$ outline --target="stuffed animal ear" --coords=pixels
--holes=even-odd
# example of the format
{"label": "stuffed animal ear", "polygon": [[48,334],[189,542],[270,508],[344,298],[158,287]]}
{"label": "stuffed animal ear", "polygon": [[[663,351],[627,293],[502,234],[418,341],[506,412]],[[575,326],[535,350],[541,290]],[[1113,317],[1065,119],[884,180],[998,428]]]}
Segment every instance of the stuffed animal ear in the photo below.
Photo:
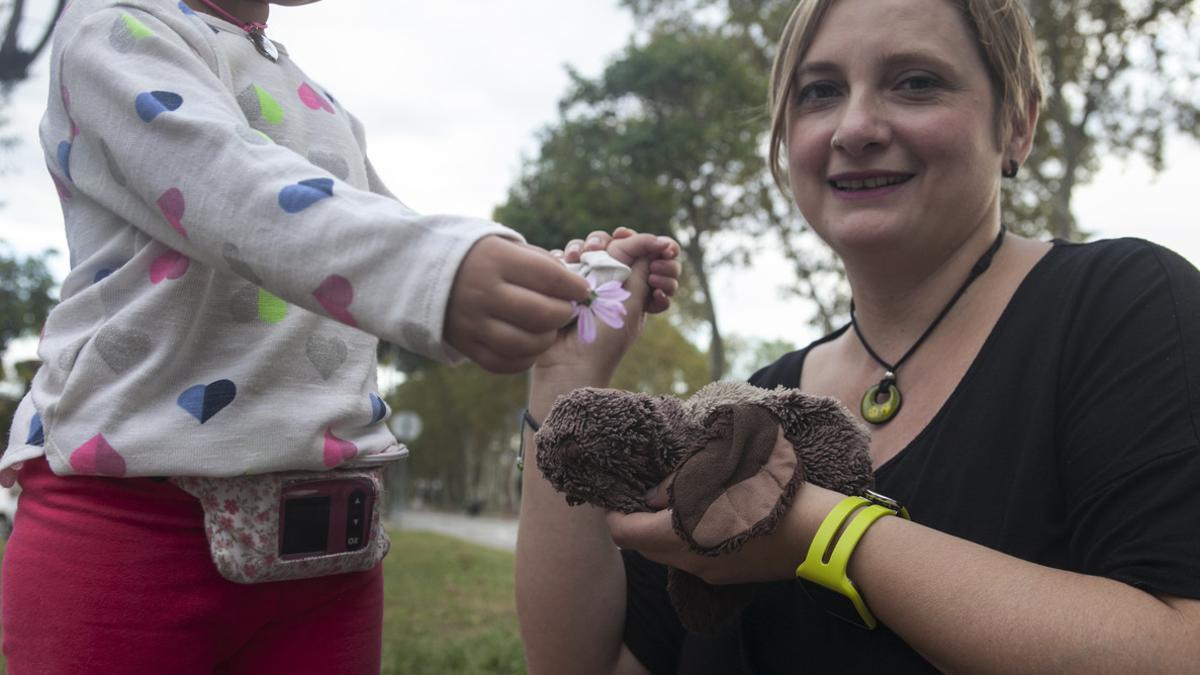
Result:
{"label": "stuffed animal ear", "polygon": [[751,404],[720,405],[707,415],[703,424],[707,439],[705,446],[685,460],[679,469],[669,491],[675,529],[697,553],[714,555],[738,549],[750,537],[773,529],[790,503],[798,484],[803,480],[803,471],[790,444],[776,445],[780,427],[778,420],[766,408]]}

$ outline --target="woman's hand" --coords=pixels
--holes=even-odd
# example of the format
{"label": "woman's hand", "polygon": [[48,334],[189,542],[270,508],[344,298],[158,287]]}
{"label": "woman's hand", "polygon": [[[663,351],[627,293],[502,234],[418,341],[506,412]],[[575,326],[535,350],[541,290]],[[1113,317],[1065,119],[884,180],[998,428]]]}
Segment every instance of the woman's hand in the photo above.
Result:
{"label": "woman's hand", "polygon": [[[658,486],[648,500],[651,505],[662,510],[654,512],[624,514],[609,511],[606,520],[614,541],[620,547],[636,550],[651,560],[686,571],[713,585],[771,581],[794,578],[796,568],[805,557],[812,537],[823,519],[845,495],[806,483],[801,484],[790,507],[771,534],[752,538],[738,551],[717,556],[705,556],[692,552],[672,527],[672,511],[667,508],[667,487],[673,479],[673,475]],[[779,432],[776,443],[791,444]]]}
{"label": "woman's hand", "polygon": [[633,271],[623,285],[631,295],[625,302],[625,326],[621,329],[600,328],[595,342],[582,344],[574,323],[560,331],[555,344],[538,359],[534,369],[543,377],[578,379],[576,386],[604,386],[610,379],[621,359],[640,334],[646,312],[665,311],[678,287],[680,268],[678,260],[679,245],[671,238],[637,233],[627,228],[619,228],[611,235],[601,232],[592,232],[586,240],[571,240],[563,250],[551,252],[567,262],[578,262],[581,253],[591,250],[605,250],[614,258],[631,267]]}

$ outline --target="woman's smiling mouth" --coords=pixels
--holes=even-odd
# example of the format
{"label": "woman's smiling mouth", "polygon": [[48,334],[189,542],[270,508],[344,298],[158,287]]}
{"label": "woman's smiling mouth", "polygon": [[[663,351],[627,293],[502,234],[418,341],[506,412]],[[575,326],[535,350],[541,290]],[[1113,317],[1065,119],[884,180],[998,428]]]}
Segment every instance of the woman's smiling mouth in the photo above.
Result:
{"label": "woman's smiling mouth", "polygon": [[914,174],[886,173],[846,173],[830,177],[827,182],[833,189],[835,194],[842,197],[855,198],[878,197],[895,191],[903,184],[912,178]]}

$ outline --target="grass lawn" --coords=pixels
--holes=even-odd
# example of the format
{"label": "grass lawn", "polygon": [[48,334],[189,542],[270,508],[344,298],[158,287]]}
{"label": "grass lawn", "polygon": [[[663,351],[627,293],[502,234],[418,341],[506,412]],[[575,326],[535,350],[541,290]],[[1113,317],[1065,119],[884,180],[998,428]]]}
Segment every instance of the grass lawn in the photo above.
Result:
{"label": "grass lawn", "polygon": [[[413,532],[392,532],[392,549],[385,561],[385,602],[382,672],[389,675],[525,673],[513,598],[513,554],[465,543],[436,534]],[[4,672],[3,659],[0,655],[0,673]],[[0,559],[4,543],[0,539]]]}

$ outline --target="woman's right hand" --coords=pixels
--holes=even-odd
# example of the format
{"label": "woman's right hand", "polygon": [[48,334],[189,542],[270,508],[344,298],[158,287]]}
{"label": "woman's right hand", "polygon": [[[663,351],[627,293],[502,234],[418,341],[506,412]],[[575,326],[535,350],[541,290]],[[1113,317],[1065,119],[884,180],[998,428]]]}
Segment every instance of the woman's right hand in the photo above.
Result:
{"label": "woman's right hand", "polygon": [[626,228],[619,228],[611,235],[601,232],[591,233],[586,241],[572,240],[563,251],[554,251],[566,262],[577,262],[581,253],[590,250],[604,250],[633,269],[624,286],[631,296],[625,302],[625,326],[621,329],[612,329],[601,325],[595,342],[584,344],[579,338],[576,322],[560,330],[556,343],[538,359],[534,367],[535,375],[561,382],[573,381],[579,386],[602,386],[608,383],[628,348],[635,342],[643,327],[645,313],[662,311],[667,308],[677,287],[680,268],[678,259],[679,244],[667,237],[636,233]]}

